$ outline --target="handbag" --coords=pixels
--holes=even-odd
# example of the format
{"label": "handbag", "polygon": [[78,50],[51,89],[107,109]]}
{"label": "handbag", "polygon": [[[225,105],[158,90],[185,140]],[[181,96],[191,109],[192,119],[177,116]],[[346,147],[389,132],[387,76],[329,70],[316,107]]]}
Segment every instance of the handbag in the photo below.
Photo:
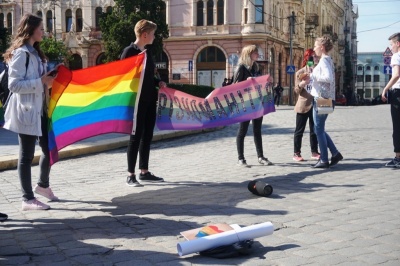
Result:
{"label": "handbag", "polygon": [[328,114],[333,113],[334,109],[333,108],[333,103],[332,98],[325,98],[319,97],[317,98],[316,99],[316,108],[317,114],[321,115],[324,114]]}

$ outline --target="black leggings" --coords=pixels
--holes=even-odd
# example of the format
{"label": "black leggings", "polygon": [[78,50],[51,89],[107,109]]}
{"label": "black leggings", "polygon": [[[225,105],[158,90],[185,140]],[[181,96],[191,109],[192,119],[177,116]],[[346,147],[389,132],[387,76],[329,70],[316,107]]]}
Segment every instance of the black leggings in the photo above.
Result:
{"label": "black leggings", "polygon": [[314,131],[313,111],[312,107],[307,113],[297,113],[296,116],[296,127],[294,135],[294,153],[301,153],[302,140],[306,125],[308,119],[309,123],[310,135],[310,140],[311,152],[313,152],[317,153],[318,151],[318,144],[317,137]]}
{"label": "black leggings", "polygon": [[148,169],[149,158],[150,152],[150,145],[153,137],[153,133],[156,120],[156,102],[149,102],[139,101],[136,120],[136,132],[130,136],[130,140],[128,146],[127,154],[128,166],[128,172],[134,173],[136,165],[138,153],[140,154],[139,161],[139,169]]}
{"label": "black leggings", "polygon": [[[254,140],[256,148],[258,158],[263,157],[263,152],[262,141],[261,130],[263,118],[263,115],[262,117],[255,119],[252,120],[253,128]],[[238,159],[240,160],[244,160],[244,139],[247,133],[250,122],[251,121],[247,121],[245,122],[241,122],[240,125],[239,129],[237,133],[237,139],[236,137],[238,155]]]}
{"label": "black leggings", "polygon": [[31,169],[32,161],[34,157],[35,149],[37,138],[39,141],[39,145],[41,148],[42,152],[39,163],[40,172],[39,175],[38,185],[45,188],[49,187],[49,179],[50,169],[49,156],[47,124],[48,122],[47,114],[44,114],[41,119],[41,125],[42,135],[41,137],[23,134],[18,134],[19,144],[18,176],[20,180],[21,188],[23,195],[23,200],[31,200],[35,197],[32,189],[31,176]]}
{"label": "black leggings", "polygon": [[390,98],[391,110],[391,114],[393,126],[393,138],[394,152],[396,153],[400,153],[400,89],[396,89],[391,92]]}

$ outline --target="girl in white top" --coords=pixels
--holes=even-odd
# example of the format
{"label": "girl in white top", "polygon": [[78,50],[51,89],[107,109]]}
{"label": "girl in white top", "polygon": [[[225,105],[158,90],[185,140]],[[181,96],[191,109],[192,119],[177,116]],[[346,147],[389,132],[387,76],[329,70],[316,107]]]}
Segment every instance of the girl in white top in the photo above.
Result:
{"label": "girl in white top", "polygon": [[[328,54],[333,48],[333,43],[329,37],[324,36],[316,39],[314,47],[314,52],[320,59],[319,63],[314,69],[311,75],[312,84],[311,95],[316,98],[320,97],[327,98],[331,98],[334,102],[335,98],[335,82],[334,67],[332,59]],[[320,160],[312,167],[317,168],[328,168],[338,163],[343,157],[336,147],[329,135],[325,130],[325,123],[328,116],[327,114],[318,114],[316,110],[315,101],[314,102],[313,113],[314,125],[314,129],[317,136],[318,143],[320,150]],[[330,164],[328,157],[328,147],[332,155]]]}

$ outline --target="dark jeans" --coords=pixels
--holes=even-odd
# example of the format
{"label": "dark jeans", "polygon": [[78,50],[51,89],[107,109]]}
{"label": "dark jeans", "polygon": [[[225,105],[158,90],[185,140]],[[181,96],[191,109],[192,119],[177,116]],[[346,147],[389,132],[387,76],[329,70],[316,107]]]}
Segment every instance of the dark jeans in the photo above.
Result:
{"label": "dark jeans", "polygon": [[393,138],[394,152],[396,153],[400,153],[400,89],[396,89],[391,92],[390,99],[391,109],[391,113],[393,128]]}
{"label": "dark jeans", "polygon": [[312,108],[306,113],[297,113],[296,118],[296,127],[294,135],[294,153],[301,153],[302,140],[305,129],[307,123],[307,119],[309,121],[310,137],[310,142],[311,150],[312,154],[313,152],[317,153],[318,151],[318,144],[317,137],[314,131],[313,109]]}
{"label": "dark jeans", "polygon": [[274,101],[275,105],[279,106],[281,95],[279,94],[275,94]]}
{"label": "dark jeans", "polygon": [[30,135],[22,134],[18,134],[19,142],[19,148],[18,171],[19,178],[20,180],[21,188],[23,195],[23,200],[30,200],[34,198],[34,194],[32,188],[31,173],[31,169],[32,161],[34,157],[35,148],[36,144],[36,140],[39,139],[39,144],[41,148],[42,152],[39,163],[40,171],[38,185],[45,188],[49,187],[49,182],[50,166],[49,159],[48,136],[47,128],[48,126],[48,120],[47,115],[42,116],[41,122],[42,136],[40,137]]}
{"label": "dark jeans", "polygon": [[[252,120],[253,128],[254,140],[256,148],[258,158],[263,157],[263,151],[262,142],[261,129],[262,125],[263,117],[259,117],[261,118],[254,119]],[[247,133],[250,122],[251,121],[247,121],[245,122],[241,122],[237,134],[236,142],[237,142],[238,159],[240,160],[244,160],[244,139]]]}
{"label": "dark jeans", "polygon": [[149,102],[139,101],[139,104],[135,124],[136,122],[136,132],[130,136],[130,140],[128,146],[127,154],[128,166],[128,172],[134,173],[136,165],[138,153],[140,154],[139,161],[139,169],[148,169],[149,158],[150,152],[150,146],[153,136],[153,132],[156,120],[156,102]]}

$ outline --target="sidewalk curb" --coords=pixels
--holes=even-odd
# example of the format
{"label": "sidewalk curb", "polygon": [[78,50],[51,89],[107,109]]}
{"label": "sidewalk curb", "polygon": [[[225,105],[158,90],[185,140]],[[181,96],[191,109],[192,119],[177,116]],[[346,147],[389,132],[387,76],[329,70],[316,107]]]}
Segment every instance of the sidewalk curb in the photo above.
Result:
{"label": "sidewalk curb", "polygon": [[[129,141],[129,135],[125,135],[127,136],[103,140],[94,141],[89,143],[73,144],[59,151],[59,159],[73,158],[78,156],[92,154],[120,148],[127,146]],[[166,131],[159,131],[155,132],[153,138],[152,142],[173,138],[213,131],[223,128],[223,127],[200,130]],[[17,167],[18,159],[18,154],[14,155],[0,156],[0,171],[9,170]],[[32,164],[34,165],[38,164],[40,158],[41,152],[37,151],[34,156]]]}

